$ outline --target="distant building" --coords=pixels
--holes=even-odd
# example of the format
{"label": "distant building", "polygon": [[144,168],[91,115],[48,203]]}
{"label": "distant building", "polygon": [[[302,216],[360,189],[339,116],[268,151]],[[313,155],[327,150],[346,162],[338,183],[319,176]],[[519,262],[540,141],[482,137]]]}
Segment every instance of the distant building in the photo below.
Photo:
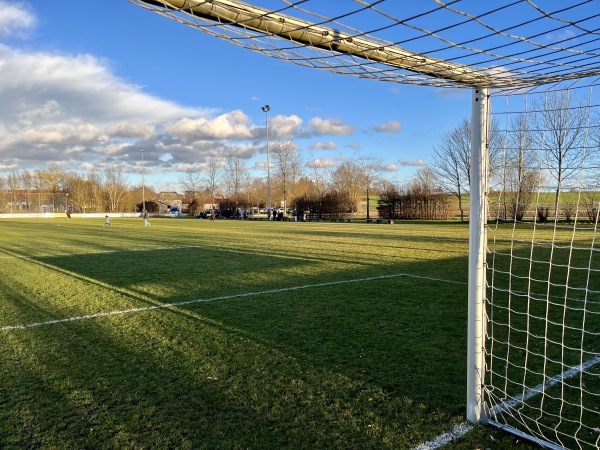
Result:
{"label": "distant building", "polygon": [[189,204],[184,198],[184,196],[174,191],[163,191],[158,193],[155,199],[156,203],[160,206],[160,213],[169,213],[171,206],[179,206],[182,211],[186,213],[186,208],[189,208]]}

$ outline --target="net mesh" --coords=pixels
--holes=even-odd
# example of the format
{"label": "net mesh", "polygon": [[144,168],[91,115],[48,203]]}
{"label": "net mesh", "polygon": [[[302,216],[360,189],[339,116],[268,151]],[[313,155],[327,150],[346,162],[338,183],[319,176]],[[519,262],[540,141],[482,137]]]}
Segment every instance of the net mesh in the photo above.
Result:
{"label": "net mesh", "polygon": [[502,138],[493,140],[501,145],[491,179],[489,236],[485,391],[492,418],[501,424],[521,429],[540,440],[568,448],[597,448],[600,443],[600,245],[598,231],[598,213],[600,209],[600,153],[598,149],[598,105],[593,94],[594,82],[576,86],[558,86],[542,91],[496,98],[493,117]]}

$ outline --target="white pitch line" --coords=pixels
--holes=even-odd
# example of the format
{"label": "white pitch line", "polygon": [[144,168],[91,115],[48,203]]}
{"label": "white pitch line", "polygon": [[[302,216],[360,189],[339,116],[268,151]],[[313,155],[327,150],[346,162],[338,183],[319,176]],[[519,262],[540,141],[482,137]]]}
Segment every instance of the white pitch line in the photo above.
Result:
{"label": "white pitch line", "polygon": [[[539,384],[529,389],[521,395],[496,405],[492,409],[493,414],[500,414],[511,408],[514,408],[520,404],[538,394],[540,394],[562,381],[572,377],[583,371],[588,369],[600,362],[600,354],[581,364],[572,367],[560,374],[550,378],[544,383]],[[451,431],[442,434],[427,442],[421,444],[412,450],[436,450],[463,436],[473,429],[473,425],[467,422],[464,422],[454,427]]]}
{"label": "white pitch line", "polygon": [[9,325],[0,327],[0,331],[23,329],[69,322],[119,315],[162,309],[174,308],[188,305],[240,298],[291,291],[353,283],[395,278],[403,277],[423,279],[434,281],[456,284],[465,284],[467,283],[457,281],[440,279],[402,273],[400,274],[394,274],[348,280],[344,280],[274,289],[254,292],[242,293],[205,299],[200,299],[135,308],[90,314],[41,322],[17,325]]}
{"label": "white pitch line", "polygon": [[516,397],[496,405],[491,410],[496,414],[501,414],[507,410],[513,408],[538,394],[541,394],[564,380],[571,378],[581,372],[586,370],[599,363],[600,363],[600,355],[596,355],[596,356],[587,361],[575,366],[573,366],[564,372],[548,379],[545,383],[541,383],[529,389],[522,394]]}
{"label": "white pitch line", "polygon": [[450,432],[444,433],[429,441],[421,444],[413,449],[415,450],[433,450],[438,449],[463,436],[473,429],[473,425],[467,422],[463,422],[463,423],[456,425]]}

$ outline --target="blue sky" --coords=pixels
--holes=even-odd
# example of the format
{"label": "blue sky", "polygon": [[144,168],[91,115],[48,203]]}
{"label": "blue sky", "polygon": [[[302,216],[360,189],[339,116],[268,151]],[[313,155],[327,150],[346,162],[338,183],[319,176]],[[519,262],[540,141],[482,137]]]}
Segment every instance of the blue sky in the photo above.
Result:
{"label": "blue sky", "polygon": [[251,52],[152,13],[124,0],[80,1],[0,1],[0,154],[0,175],[14,171],[43,169],[53,165],[81,173],[109,165],[120,165],[133,185],[140,182],[140,147],[144,147],[145,170],[148,182],[158,189],[179,189],[178,181],[184,170],[200,170],[207,156],[223,156],[231,149],[242,152],[254,176],[266,174],[265,117],[260,106],[270,104],[269,131],[271,139],[292,139],[301,150],[306,162],[319,158],[333,167],[356,154],[377,155],[384,162],[386,179],[399,184],[409,180],[418,169],[429,162],[432,149],[444,133],[470,114],[470,90],[441,89],[359,79],[302,67]]}

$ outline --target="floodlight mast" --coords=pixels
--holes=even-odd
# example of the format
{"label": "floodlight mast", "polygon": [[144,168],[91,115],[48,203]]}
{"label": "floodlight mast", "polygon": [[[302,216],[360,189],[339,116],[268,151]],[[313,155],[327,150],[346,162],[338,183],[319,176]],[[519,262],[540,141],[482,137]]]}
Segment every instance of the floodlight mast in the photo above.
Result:
{"label": "floodlight mast", "polygon": [[269,144],[268,121],[268,112],[271,110],[270,105],[266,105],[261,107],[262,111],[265,112],[266,137],[267,161],[267,178],[268,200],[267,208],[268,214],[268,220],[271,220],[271,194],[270,171],[270,165]]}
{"label": "floodlight mast", "polygon": [[146,210],[145,199],[145,193],[144,172],[144,151],[143,146],[140,150],[141,154],[141,168],[142,194],[142,214],[144,214]]}
{"label": "floodlight mast", "polygon": [[[476,69],[409,51],[384,40],[354,36],[336,30],[235,0],[204,1],[182,0],[130,0],[177,11],[190,16],[251,30],[309,46],[349,55],[409,71],[455,82],[474,87],[492,85],[493,77],[481,69]],[[513,77],[505,76],[504,80],[510,82]]]}

